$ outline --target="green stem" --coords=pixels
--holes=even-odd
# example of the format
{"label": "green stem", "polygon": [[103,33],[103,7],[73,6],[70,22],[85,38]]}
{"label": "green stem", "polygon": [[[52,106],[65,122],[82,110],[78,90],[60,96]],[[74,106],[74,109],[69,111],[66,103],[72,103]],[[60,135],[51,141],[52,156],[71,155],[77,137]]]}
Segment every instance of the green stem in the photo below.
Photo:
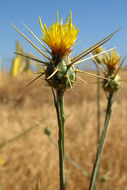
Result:
{"label": "green stem", "polygon": [[[97,148],[100,140],[100,120],[101,116],[100,107],[100,78],[98,77],[97,80]],[[97,190],[98,186],[97,187],[98,183],[99,175],[99,170],[98,168],[98,172],[96,177],[95,190]],[[97,76],[99,76],[100,76],[100,70],[97,66]]]}
{"label": "green stem", "polygon": [[[100,138],[100,117],[101,119],[100,115],[101,117],[100,106],[100,78],[97,78],[97,109],[98,107],[97,114],[97,122],[98,120],[97,127],[97,145],[98,145]],[[100,76],[100,71],[98,67],[97,70],[97,76]]]}
{"label": "green stem", "polygon": [[108,101],[108,103],[106,111],[106,115],[104,127],[101,138],[99,143],[97,152],[96,157],[96,159],[94,165],[92,174],[90,183],[89,190],[94,190],[96,185],[96,181],[98,173],[100,162],[101,157],[105,141],[107,133],[107,131],[109,124],[110,119],[112,110],[113,98],[113,94],[109,94]]}
{"label": "green stem", "polygon": [[65,156],[64,143],[64,125],[65,121],[64,106],[64,97],[63,99],[64,94],[64,90],[57,90],[57,95],[56,99],[54,95],[54,98],[55,104],[57,115],[58,124],[59,130],[59,138],[58,142],[59,152],[59,168],[60,184],[60,190],[65,190],[66,188],[65,176],[64,169],[64,160]]}

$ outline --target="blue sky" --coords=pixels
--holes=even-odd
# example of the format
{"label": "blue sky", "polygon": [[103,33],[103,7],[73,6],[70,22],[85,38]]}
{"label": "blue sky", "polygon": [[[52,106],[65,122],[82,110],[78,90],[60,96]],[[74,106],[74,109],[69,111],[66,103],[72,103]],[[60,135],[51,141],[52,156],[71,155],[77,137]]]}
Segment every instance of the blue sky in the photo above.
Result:
{"label": "blue sky", "polygon": [[41,0],[32,1],[26,0],[19,1],[13,0],[9,1],[5,0],[1,0],[0,5],[1,8],[0,13],[0,57],[2,57],[2,68],[9,68],[11,64],[11,60],[16,56],[14,55],[16,40],[20,40],[23,48],[26,52],[31,52],[36,55],[43,59],[42,55],[37,52],[29,43],[14,30],[10,24],[10,22],[15,25],[35,43],[41,48],[41,47],[26,30],[21,24],[24,23],[39,37],[41,37],[41,29],[39,25],[38,17],[41,16],[42,22],[47,24],[49,26],[54,22],[56,22],[56,15],[57,9],[59,12],[59,17],[63,17],[65,21],[71,9],[72,12],[73,22],[79,29],[78,40],[80,42],[74,49],[74,53],[78,53],[94,44],[109,34],[121,27],[124,28],[116,34],[104,47],[106,48],[117,47],[116,51],[117,50],[122,57],[127,54],[127,0],[93,0],[75,0],[71,1],[67,0],[60,1],[60,0],[45,1]]}

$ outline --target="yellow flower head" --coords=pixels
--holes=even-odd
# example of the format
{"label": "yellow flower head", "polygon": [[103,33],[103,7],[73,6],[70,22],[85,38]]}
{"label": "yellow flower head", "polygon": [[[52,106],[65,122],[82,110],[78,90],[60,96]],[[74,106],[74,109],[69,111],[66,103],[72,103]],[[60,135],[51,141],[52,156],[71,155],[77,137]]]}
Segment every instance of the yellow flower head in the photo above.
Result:
{"label": "yellow flower head", "polygon": [[94,54],[98,54],[102,52],[103,49],[102,46],[100,46],[96,48],[93,52]]}
{"label": "yellow flower head", "polygon": [[113,49],[110,53],[111,54],[106,53],[105,52],[104,57],[103,59],[104,65],[105,63],[110,71],[115,71],[118,67],[120,61],[120,57],[118,53],[115,53],[117,52]]}
{"label": "yellow flower head", "polygon": [[72,15],[71,11],[70,14],[67,19],[65,25],[63,25],[63,20],[62,18],[59,22],[58,15],[58,11],[57,14],[57,23],[53,23],[47,30],[47,27],[45,23],[43,27],[40,17],[39,18],[40,25],[42,29],[42,33],[43,33],[42,39],[49,47],[52,51],[52,56],[55,57],[63,58],[63,57],[71,52],[71,47],[75,45],[75,41],[76,41],[79,30],[77,29],[79,28],[75,29],[75,25],[72,24]]}

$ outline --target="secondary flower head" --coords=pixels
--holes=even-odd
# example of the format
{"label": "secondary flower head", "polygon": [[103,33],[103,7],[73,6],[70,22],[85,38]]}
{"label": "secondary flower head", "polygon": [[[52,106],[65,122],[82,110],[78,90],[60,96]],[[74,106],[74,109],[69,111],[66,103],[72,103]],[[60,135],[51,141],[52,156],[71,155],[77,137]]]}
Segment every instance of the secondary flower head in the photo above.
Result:
{"label": "secondary flower head", "polygon": [[59,22],[58,13],[57,11],[57,22],[52,24],[50,28],[49,26],[48,29],[45,23],[43,27],[40,17],[39,18],[40,25],[42,29],[43,37],[42,35],[42,40],[48,45],[52,52],[52,56],[55,57],[62,58],[71,52],[71,47],[75,45],[75,41],[76,41],[79,30],[77,29],[79,28],[75,29],[75,25],[72,24],[72,15],[71,11],[70,14],[67,19],[65,25],[63,24],[63,20],[62,18]]}
{"label": "secondary flower head", "polygon": [[110,80],[105,79],[103,83],[103,86],[104,90],[110,93],[113,93],[117,91],[121,86],[121,80],[118,74],[119,71],[121,67],[122,63],[123,65],[123,60],[119,65],[120,59],[120,57],[118,53],[117,54],[114,48],[110,53],[111,54],[105,53],[103,59],[103,63],[106,64],[108,70],[106,71],[105,76],[105,77],[109,79]]}
{"label": "secondary flower head", "polygon": [[109,71],[112,72],[116,71],[118,67],[120,61],[120,57],[118,53],[116,53],[115,49],[111,51],[110,54],[106,53],[104,55],[103,62],[105,62],[103,63],[107,65]]}

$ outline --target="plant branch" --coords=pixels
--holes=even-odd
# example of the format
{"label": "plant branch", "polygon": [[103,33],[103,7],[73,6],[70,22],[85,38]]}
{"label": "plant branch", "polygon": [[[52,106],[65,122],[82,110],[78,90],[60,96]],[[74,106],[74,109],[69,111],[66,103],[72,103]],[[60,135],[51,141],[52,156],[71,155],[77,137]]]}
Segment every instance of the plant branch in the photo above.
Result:
{"label": "plant branch", "polygon": [[101,157],[104,145],[106,138],[108,128],[110,119],[111,117],[112,110],[113,98],[113,93],[111,93],[110,95],[109,93],[108,102],[108,103],[106,111],[106,115],[104,127],[100,141],[98,146],[97,155],[96,153],[96,158],[93,169],[92,174],[91,180],[90,183],[89,190],[94,190],[94,189],[96,185],[96,180],[98,173],[100,162]]}
{"label": "plant branch", "polygon": [[57,118],[59,130],[58,136],[59,136],[58,144],[59,152],[59,168],[60,184],[60,190],[65,190],[66,188],[65,174],[64,169],[64,160],[65,156],[64,143],[64,125],[65,121],[64,106],[64,90],[56,90],[56,96],[54,90],[52,89],[53,94],[54,98],[54,102],[56,109],[57,114]]}

